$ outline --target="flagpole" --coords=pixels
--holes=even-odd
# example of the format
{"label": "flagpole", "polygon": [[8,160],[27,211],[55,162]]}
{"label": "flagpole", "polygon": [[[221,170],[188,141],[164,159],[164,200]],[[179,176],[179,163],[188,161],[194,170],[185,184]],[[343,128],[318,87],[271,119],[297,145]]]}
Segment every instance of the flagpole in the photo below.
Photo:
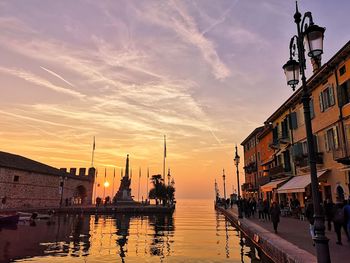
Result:
{"label": "flagpole", "polygon": [[106,176],[106,167],[105,170],[105,175],[103,185],[104,189],[103,196],[103,203],[105,199],[105,190],[106,186],[105,188]]}
{"label": "flagpole", "polygon": [[94,135],[93,143],[92,156],[91,163],[91,167],[93,167],[94,156],[95,146],[95,137]]}
{"label": "flagpole", "polygon": [[147,182],[146,187],[147,201],[149,197],[148,187],[149,185],[149,169],[148,167],[147,176]]}
{"label": "flagpole", "polygon": [[165,184],[165,166],[166,152],[166,135],[164,135],[164,151],[163,166],[163,178]]}
{"label": "flagpole", "polygon": [[140,200],[139,198],[140,194],[140,184],[141,172],[141,168],[139,168],[139,173],[138,188],[138,203]]}
{"label": "flagpole", "polygon": [[96,193],[97,179],[97,175],[98,171],[96,168],[95,172],[95,176],[94,187],[94,198],[93,202],[97,203],[96,202],[97,192]]}
{"label": "flagpole", "polygon": [[115,173],[115,167],[114,170],[113,178],[112,187],[112,201],[114,197],[114,187]]}

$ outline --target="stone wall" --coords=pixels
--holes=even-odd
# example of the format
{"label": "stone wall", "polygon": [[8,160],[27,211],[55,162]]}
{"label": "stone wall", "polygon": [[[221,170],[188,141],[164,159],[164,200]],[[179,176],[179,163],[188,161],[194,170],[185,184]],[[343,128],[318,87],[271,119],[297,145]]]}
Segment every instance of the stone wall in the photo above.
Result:
{"label": "stone wall", "polygon": [[[0,198],[6,197],[6,201],[5,208],[14,208],[45,207],[60,207],[61,197],[63,201],[62,205],[64,206],[66,198],[72,203],[73,199],[77,192],[77,186],[83,186],[86,190],[86,197],[83,204],[91,204],[94,178],[87,176],[69,176],[63,177],[56,175],[42,174],[34,172],[18,170],[16,169],[0,167]],[[63,193],[62,190],[62,181],[63,183]]]}

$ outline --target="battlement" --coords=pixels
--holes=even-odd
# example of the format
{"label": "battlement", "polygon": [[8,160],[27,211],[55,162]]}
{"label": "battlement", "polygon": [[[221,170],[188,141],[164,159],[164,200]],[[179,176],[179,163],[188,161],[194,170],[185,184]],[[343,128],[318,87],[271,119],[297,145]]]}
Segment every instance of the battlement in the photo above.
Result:
{"label": "battlement", "polygon": [[[90,177],[94,178],[96,170],[94,167],[89,167],[87,172],[87,168],[60,168],[60,171],[70,174],[72,176],[86,177]],[[77,172],[78,170],[78,174]]]}

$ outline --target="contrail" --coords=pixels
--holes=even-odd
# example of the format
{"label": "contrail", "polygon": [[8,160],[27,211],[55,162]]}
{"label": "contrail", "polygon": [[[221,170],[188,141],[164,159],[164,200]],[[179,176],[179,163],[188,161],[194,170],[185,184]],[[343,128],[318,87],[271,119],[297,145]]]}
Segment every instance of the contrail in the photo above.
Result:
{"label": "contrail", "polygon": [[221,145],[222,143],[219,139],[209,127],[209,130],[217,142]]}
{"label": "contrail", "polygon": [[44,70],[54,76],[65,82],[67,84],[74,88],[74,85],[68,81],[63,78],[63,77],[56,73],[42,66],[39,67]]}
{"label": "contrail", "polygon": [[234,1],[228,9],[222,14],[220,18],[219,18],[211,25],[206,29],[202,31],[202,35],[204,35],[206,34],[213,29],[213,28],[222,23],[225,21],[228,15],[233,8],[239,1],[240,0],[235,0],[237,1]]}

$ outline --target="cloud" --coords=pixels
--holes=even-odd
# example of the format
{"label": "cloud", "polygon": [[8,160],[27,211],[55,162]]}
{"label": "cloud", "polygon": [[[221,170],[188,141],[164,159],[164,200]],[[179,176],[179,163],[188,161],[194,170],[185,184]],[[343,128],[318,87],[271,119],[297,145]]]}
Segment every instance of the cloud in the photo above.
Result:
{"label": "cloud", "polygon": [[14,76],[39,86],[47,88],[56,92],[75,97],[80,99],[85,97],[85,95],[79,92],[62,87],[54,84],[49,81],[31,73],[22,69],[0,67],[0,72]]}
{"label": "cloud", "polygon": [[170,1],[158,6],[156,5],[148,6],[145,11],[140,9],[138,15],[149,23],[153,23],[176,32],[183,42],[189,43],[199,49],[204,59],[211,68],[216,79],[223,80],[230,76],[230,70],[220,58],[216,51],[214,43],[207,38],[205,36],[200,30],[195,20],[187,11],[185,7],[178,1]]}

